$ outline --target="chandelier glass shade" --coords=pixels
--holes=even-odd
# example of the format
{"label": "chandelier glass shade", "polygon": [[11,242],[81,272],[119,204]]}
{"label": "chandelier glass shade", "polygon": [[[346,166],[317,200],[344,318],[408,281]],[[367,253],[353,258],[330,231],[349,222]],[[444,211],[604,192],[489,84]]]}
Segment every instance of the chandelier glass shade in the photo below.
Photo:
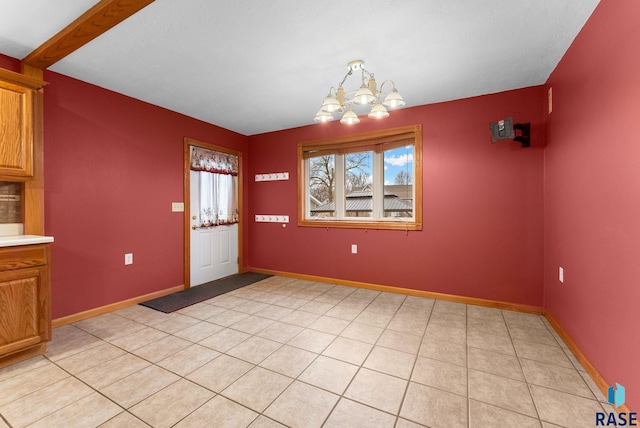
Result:
{"label": "chandelier glass shade", "polygon": [[[373,74],[364,68],[364,62],[360,60],[348,62],[348,71],[336,89],[331,87],[314,119],[317,122],[327,122],[335,119],[334,114],[342,115],[340,122],[344,124],[356,124],[360,122],[358,115],[352,110],[352,105],[363,106],[367,105],[372,107],[367,117],[378,119],[389,117],[388,108],[397,108],[405,105],[405,101],[398,92],[393,81],[386,80],[378,87]],[[343,85],[349,76],[359,71],[361,75],[361,86],[356,90],[345,92]],[[385,96],[382,89],[390,85],[388,92]]]}
{"label": "chandelier glass shade", "polygon": [[360,120],[356,114],[352,109],[350,106],[347,111],[342,117],[340,121],[342,124],[346,124],[350,125],[359,123],[361,121]]}

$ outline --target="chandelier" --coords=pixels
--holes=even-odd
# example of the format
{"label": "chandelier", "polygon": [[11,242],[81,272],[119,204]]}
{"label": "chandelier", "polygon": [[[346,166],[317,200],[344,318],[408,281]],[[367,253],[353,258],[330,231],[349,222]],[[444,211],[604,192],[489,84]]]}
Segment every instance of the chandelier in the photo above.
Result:
{"label": "chandelier", "polygon": [[[364,62],[360,60],[355,60],[348,63],[348,71],[336,89],[332,86],[314,120],[318,122],[326,122],[334,119],[333,113],[342,114],[341,124],[358,124],[360,120],[352,108],[352,104],[361,105],[368,105],[372,107],[367,117],[378,119],[390,116],[387,108],[402,107],[406,103],[396,89],[394,81],[388,80],[384,81],[378,90],[373,74],[364,68]],[[361,71],[361,85],[359,89],[345,93],[343,85],[349,76],[358,71]],[[391,88],[383,100],[383,89],[386,84],[390,84]]]}

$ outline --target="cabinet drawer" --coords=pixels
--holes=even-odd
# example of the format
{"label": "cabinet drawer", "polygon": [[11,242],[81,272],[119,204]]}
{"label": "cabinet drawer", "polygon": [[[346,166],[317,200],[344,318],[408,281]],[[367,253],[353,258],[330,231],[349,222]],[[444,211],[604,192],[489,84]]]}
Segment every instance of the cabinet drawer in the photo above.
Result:
{"label": "cabinet drawer", "polygon": [[0,248],[0,271],[10,270],[31,267],[42,266],[48,264],[49,254],[49,247],[45,245],[27,245],[29,246],[24,246]]}

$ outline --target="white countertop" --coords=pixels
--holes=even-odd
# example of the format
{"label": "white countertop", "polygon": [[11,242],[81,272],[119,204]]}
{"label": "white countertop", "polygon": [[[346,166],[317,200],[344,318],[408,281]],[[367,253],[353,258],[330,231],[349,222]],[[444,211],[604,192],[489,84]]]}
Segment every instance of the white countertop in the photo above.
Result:
{"label": "white countertop", "polygon": [[0,247],[18,246],[25,245],[39,244],[46,243],[50,243],[54,241],[54,238],[50,236],[30,235],[11,235],[7,236],[0,236]]}

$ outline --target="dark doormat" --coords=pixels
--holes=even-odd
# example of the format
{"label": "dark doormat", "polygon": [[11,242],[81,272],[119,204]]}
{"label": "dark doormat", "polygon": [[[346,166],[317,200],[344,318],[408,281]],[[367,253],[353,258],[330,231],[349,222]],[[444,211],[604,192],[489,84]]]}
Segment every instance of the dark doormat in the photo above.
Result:
{"label": "dark doormat", "polygon": [[272,276],[253,272],[245,272],[196,286],[192,287],[188,289],[165,296],[140,303],[141,305],[166,313],[170,313],[197,303],[259,281]]}

